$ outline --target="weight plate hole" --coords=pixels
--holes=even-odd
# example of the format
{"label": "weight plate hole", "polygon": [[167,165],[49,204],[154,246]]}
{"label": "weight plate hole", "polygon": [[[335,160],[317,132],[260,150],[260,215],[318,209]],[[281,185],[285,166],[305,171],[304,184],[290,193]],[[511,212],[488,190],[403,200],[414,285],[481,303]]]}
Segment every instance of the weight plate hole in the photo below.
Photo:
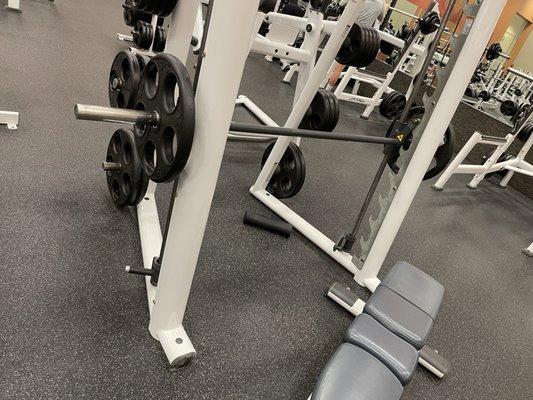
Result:
{"label": "weight plate hole", "polygon": [[120,189],[118,180],[116,179],[115,178],[112,182],[112,197],[114,201],[118,201],[120,193]]}
{"label": "weight plate hole", "polygon": [[[134,130],[138,137],[142,137],[145,133],[147,129],[147,125],[136,125]],[[145,105],[141,102],[139,102],[135,107],[136,110],[145,111],[146,109]]]}
{"label": "weight plate hole", "polygon": [[127,108],[125,102],[125,98],[123,93],[121,92],[119,92],[117,96],[117,104],[118,108]]}
{"label": "weight plate hole", "polygon": [[121,141],[120,136],[118,133],[114,135],[112,139],[112,149],[114,153],[119,154],[121,150]]}
{"label": "weight plate hole", "polygon": [[164,102],[165,108],[168,113],[173,113],[176,109],[179,99],[180,92],[179,87],[177,83],[177,78],[174,74],[170,74],[165,78],[164,87]]}
{"label": "weight plate hole", "polygon": [[146,171],[148,175],[152,175],[155,170],[155,167],[157,163],[157,159],[156,148],[153,142],[149,141],[148,141],[144,147],[143,160],[145,167],[145,171]]}
{"label": "weight plate hole", "polygon": [[290,191],[291,187],[292,187],[292,183],[290,179],[290,178],[285,177],[281,182],[281,188],[282,190],[287,192]]}
{"label": "weight plate hole", "polygon": [[172,127],[168,126],[163,131],[162,139],[163,153],[166,161],[168,165],[173,162],[177,153],[178,147],[178,139],[176,133]]}
{"label": "weight plate hole", "polygon": [[158,89],[159,81],[159,75],[158,68],[155,62],[151,61],[147,64],[145,72],[146,76],[144,84],[144,90],[147,96],[151,99],[155,98]]}
{"label": "weight plate hole", "polygon": [[126,196],[129,196],[131,192],[132,186],[130,175],[126,173],[124,173],[123,176],[123,182],[122,187],[123,191]]}
{"label": "weight plate hole", "polygon": [[296,167],[295,161],[292,159],[287,159],[289,160],[285,160],[284,165],[285,169],[288,171],[293,171]]}
{"label": "weight plate hole", "polygon": [[122,73],[122,78],[124,82],[128,81],[131,75],[131,71],[129,62],[128,58],[124,58],[121,63]]}
{"label": "weight plate hole", "polygon": [[129,142],[126,142],[124,146],[124,151],[123,153],[124,161],[126,165],[130,165],[132,161],[133,155],[133,153],[131,145]]}

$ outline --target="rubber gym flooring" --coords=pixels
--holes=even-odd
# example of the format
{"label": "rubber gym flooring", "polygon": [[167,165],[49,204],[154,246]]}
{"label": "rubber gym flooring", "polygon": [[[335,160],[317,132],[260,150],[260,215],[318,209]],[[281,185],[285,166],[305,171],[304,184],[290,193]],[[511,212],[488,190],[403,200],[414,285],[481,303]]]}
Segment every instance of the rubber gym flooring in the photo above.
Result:
{"label": "rubber gym flooring", "polygon": [[[369,293],[353,284],[349,274],[296,232],[288,240],[241,224],[246,209],[269,214],[247,191],[257,176],[264,143],[228,143],[184,324],[199,354],[185,369],[170,370],[159,344],[150,337],[143,279],[123,273],[124,265],[141,266],[142,261],[135,215],[129,210],[117,210],[111,202],[100,166],[114,125],[74,120],[73,107],[76,102],[107,105],[107,75],[112,59],[125,45],[115,39],[116,32],[128,32],[122,22],[121,1],[57,1],[55,5],[42,1],[22,1],[23,14],[17,15],[0,10],[0,109],[20,111],[21,121],[18,132],[0,128],[0,170],[1,188],[0,261],[0,399],[93,399],[306,399],[322,367],[339,343],[352,317],[323,295],[331,283],[339,281],[351,286],[365,300]],[[494,181],[484,182],[476,193],[465,189],[466,178],[452,178],[446,191],[436,193],[424,182],[381,272],[385,273],[396,260],[406,260],[433,276],[447,287],[444,304],[429,343],[448,358],[454,369],[441,381],[421,368],[405,392],[404,399],[532,399],[530,346],[533,329],[531,294],[533,261],[519,251],[533,240],[533,203],[511,190],[500,190]],[[304,140],[302,146],[308,165],[307,181],[300,195],[286,202],[334,239],[349,229],[380,159],[380,146]],[[282,71],[255,54],[248,59],[240,93],[248,95],[279,123],[289,114],[293,87],[280,82]],[[368,122],[359,119],[359,108],[343,103],[341,121],[337,130],[382,135],[388,124],[375,115]],[[160,186],[161,219],[168,203],[169,185]],[[235,119],[249,120],[241,110]]]}

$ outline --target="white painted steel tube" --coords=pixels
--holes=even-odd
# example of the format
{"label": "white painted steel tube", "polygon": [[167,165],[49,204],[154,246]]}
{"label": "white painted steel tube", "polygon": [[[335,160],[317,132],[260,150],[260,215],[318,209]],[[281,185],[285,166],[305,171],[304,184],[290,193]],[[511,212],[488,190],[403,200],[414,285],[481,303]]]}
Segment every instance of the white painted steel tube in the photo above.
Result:
{"label": "white painted steel tube", "polygon": [[[227,134],[235,104],[258,8],[259,0],[215,0],[213,7],[202,66],[196,92],[196,123],[195,136],[189,161],[181,174],[168,229],[168,240],[163,258],[156,297],[149,328],[153,336],[159,339],[172,365],[180,365],[189,360],[194,351],[182,325],[184,315],[217,180],[227,138]],[[190,32],[193,27],[198,4],[192,7]],[[177,4],[189,4],[182,1]]]}
{"label": "white painted steel tube", "polygon": [[434,155],[441,142],[446,129],[449,125],[481,57],[492,32],[506,3],[506,0],[483,1],[476,18],[471,27],[467,20],[464,30],[469,29],[465,44],[460,54],[456,64],[428,122],[427,126],[401,182],[394,198],[369,252],[357,281],[365,280],[367,278],[376,277],[385,259],[417,192],[425,173],[430,165]]}

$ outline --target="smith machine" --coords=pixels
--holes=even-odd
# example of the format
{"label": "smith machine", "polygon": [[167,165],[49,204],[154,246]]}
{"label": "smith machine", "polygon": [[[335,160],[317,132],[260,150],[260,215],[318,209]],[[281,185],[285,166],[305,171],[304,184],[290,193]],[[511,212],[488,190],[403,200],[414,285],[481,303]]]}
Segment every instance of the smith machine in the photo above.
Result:
{"label": "smith machine", "polygon": [[[75,112],[78,119],[130,123],[135,127],[120,129],[112,136],[104,166],[111,194],[116,203],[128,197],[137,208],[144,264],[144,268],[130,268],[128,272],[145,275],[150,317],[149,329],[153,337],[160,342],[171,366],[182,366],[197,354],[183,326],[183,318],[229,130],[279,136],[256,182],[250,190],[251,194],[279,215],[340,264],[353,273],[357,283],[373,292],[380,282],[377,275],[449,124],[506,1],[479,1],[464,9],[468,19],[459,38],[452,43],[452,57],[445,70],[440,71],[439,84],[432,96],[424,99],[425,113],[414,127],[408,123],[408,113],[404,112],[390,137],[373,137],[297,129],[348,34],[364,0],[350,0],[332,32],[319,60],[312,69],[284,127],[238,124],[231,121],[245,62],[255,33],[259,0],[217,0],[210,2],[194,84],[190,82],[184,63],[187,58],[200,0],[178,1],[171,15],[166,54],[155,55],[144,68],[132,109],[77,105]],[[397,160],[399,173],[390,177],[392,184],[389,194],[380,199],[381,212],[377,220],[371,220],[371,235],[363,246],[363,253],[358,257],[351,256],[350,249],[356,239],[353,231],[335,243],[267,191],[267,186],[290,143],[296,137],[329,139],[385,145],[384,157],[374,181],[378,181],[387,164]],[[156,205],[156,183],[175,182],[165,232],[161,232]],[[333,287],[329,295],[354,314],[358,314],[363,303],[359,298],[353,306],[342,301]],[[438,31],[440,36],[456,0],[452,0]],[[410,135],[410,150],[398,154]],[[421,73],[415,82],[415,93],[424,79]],[[355,227],[360,226],[366,210],[364,206]],[[121,86],[125,78],[123,74],[112,81]],[[375,189],[374,184],[366,198],[369,202]],[[435,50],[435,43],[430,50],[426,63]],[[407,104],[407,111],[414,100],[412,95]],[[431,363],[420,361],[431,369]]]}

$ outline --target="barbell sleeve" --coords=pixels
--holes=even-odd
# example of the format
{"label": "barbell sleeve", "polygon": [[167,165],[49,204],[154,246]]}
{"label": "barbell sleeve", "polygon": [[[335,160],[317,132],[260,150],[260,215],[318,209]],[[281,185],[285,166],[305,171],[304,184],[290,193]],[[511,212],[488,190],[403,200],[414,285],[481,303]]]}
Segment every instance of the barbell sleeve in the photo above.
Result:
{"label": "barbell sleeve", "polygon": [[86,120],[108,122],[127,123],[151,125],[157,125],[159,121],[159,115],[155,112],[151,112],[118,108],[97,106],[92,105],[76,104],[75,109],[75,118],[81,120]]}

